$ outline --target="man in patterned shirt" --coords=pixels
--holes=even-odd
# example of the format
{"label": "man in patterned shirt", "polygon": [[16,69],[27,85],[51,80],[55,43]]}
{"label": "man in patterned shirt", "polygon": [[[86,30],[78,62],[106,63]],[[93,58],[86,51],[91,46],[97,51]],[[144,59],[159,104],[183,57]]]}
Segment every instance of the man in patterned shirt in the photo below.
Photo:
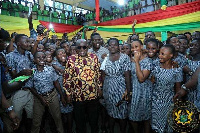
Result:
{"label": "man in patterned shirt", "polygon": [[77,52],[78,54],[73,55],[68,58],[68,62],[65,69],[63,88],[64,88],[68,97],[68,101],[69,101],[73,100],[76,126],[76,129],[77,133],[86,133],[86,121],[85,114],[87,113],[89,116],[89,123],[91,127],[91,133],[98,133],[98,100],[99,88],[101,87],[100,74],[100,64],[96,55],[91,53],[87,53],[88,51],[88,47],[87,43],[85,39],[80,39],[76,41],[77,48]]}

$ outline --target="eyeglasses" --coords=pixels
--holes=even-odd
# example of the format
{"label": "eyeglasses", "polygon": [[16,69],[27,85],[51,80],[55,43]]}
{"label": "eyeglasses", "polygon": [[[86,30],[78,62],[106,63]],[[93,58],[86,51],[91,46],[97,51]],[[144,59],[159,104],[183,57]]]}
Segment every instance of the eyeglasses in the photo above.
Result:
{"label": "eyeglasses", "polygon": [[78,46],[77,49],[79,49],[83,48],[84,50],[87,49],[87,46]]}

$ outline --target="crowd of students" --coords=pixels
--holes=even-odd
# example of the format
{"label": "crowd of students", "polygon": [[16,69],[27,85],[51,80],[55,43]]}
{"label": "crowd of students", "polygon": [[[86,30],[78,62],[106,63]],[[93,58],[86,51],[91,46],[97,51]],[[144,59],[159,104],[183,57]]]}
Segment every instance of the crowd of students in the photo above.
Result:
{"label": "crowd of students", "polygon": [[[134,32],[135,20],[133,26],[133,35],[129,36],[123,45],[119,45],[119,40],[116,38],[111,38],[105,44],[97,29],[91,34],[90,39],[83,39],[80,32],[70,41],[65,33],[59,42],[55,34],[49,40],[49,30],[44,32],[45,27],[38,25],[36,31],[33,27],[32,20],[29,18],[30,37],[24,34],[13,33],[9,45],[6,45],[10,34],[2,28],[0,29],[1,53],[1,65],[2,109],[1,118],[3,122],[1,127],[4,132],[27,132],[38,133],[47,130],[45,123],[48,118],[49,128],[53,131],[61,133],[67,132],[72,133],[75,126],[76,133],[84,133],[88,132],[86,124],[88,121],[92,133],[97,133],[101,130],[102,133],[114,133],[115,122],[119,122],[120,133],[132,132],[137,133],[148,133],[152,132],[165,133],[172,133],[173,131],[169,125],[167,119],[168,112],[172,104],[178,99],[186,99],[193,103],[200,109],[200,90],[199,86],[200,78],[199,74],[200,56],[200,32],[196,31],[192,34],[188,32],[181,34],[170,36],[165,43],[159,41],[153,32],[149,31],[145,33],[145,40],[139,40],[139,36]],[[7,82],[20,76],[29,76],[24,80],[16,81],[12,83]],[[127,131],[127,125],[129,125],[129,131]],[[99,122],[99,115],[101,118]]]}

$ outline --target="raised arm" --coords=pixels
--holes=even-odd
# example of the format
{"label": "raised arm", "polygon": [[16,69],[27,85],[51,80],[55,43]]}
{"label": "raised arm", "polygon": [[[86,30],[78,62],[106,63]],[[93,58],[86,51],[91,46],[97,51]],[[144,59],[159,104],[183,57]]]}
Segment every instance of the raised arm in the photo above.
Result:
{"label": "raised arm", "polygon": [[180,90],[176,92],[175,97],[174,95],[174,100],[178,99],[186,95],[189,90],[196,85],[197,85],[198,81],[198,77],[200,73],[200,67],[199,67],[192,76],[191,79],[184,84],[182,85]]}
{"label": "raised arm", "polygon": [[135,31],[135,26],[137,22],[137,20],[135,18],[132,26],[132,33],[135,34],[136,34]]}
{"label": "raised arm", "polygon": [[32,17],[32,11],[29,17],[28,18],[29,28],[30,32],[33,28]]}

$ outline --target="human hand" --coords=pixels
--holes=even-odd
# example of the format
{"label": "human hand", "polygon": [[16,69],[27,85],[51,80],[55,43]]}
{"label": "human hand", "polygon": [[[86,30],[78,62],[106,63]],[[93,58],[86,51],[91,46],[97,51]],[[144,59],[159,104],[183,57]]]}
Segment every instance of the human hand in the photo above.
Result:
{"label": "human hand", "polygon": [[173,100],[174,102],[180,99],[187,94],[187,91],[181,88],[178,92],[177,91],[173,98]]}
{"label": "human hand", "polygon": [[24,70],[20,71],[20,75],[31,76],[33,74],[33,70],[31,69],[22,69]]}
{"label": "human hand", "polygon": [[44,106],[48,106],[49,104],[49,102],[42,97],[44,96],[40,96],[40,100],[41,102]]}
{"label": "human hand", "polygon": [[98,90],[98,96],[99,98],[103,97],[103,93],[102,89],[98,89],[97,92]]}
{"label": "human hand", "polygon": [[107,58],[107,54],[105,53],[103,54],[102,54],[101,58],[104,59],[105,59],[106,56]]}
{"label": "human hand", "polygon": [[62,97],[61,95],[60,99],[64,107],[65,105],[66,107],[66,103],[67,103],[63,95]]}
{"label": "human hand", "polygon": [[11,110],[8,114],[13,123],[12,123],[11,127],[12,125],[13,130],[15,130],[19,127],[20,123],[20,121],[15,112],[13,111],[15,110]]}
{"label": "human hand", "polygon": [[130,96],[130,92],[129,94],[127,90],[126,90],[122,97],[122,99],[126,100],[124,101],[129,101]]}
{"label": "human hand", "polygon": [[134,62],[139,62],[141,56],[141,52],[136,52],[135,51],[134,56],[133,60],[134,58]]}
{"label": "human hand", "polygon": [[135,26],[137,23],[137,19],[134,19],[134,21],[132,27],[136,27]]}
{"label": "human hand", "polygon": [[71,95],[67,95],[67,103],[72,103],[72,99]]}
{"label": "human hand", "polygon": [[39,41],[43,40],[44,36],[42,35],[38,35],[37,37],[37,41]]}
{"label": "human hand", "polygon": [[10,40],[13,42],[15,42],[15,36]]}

